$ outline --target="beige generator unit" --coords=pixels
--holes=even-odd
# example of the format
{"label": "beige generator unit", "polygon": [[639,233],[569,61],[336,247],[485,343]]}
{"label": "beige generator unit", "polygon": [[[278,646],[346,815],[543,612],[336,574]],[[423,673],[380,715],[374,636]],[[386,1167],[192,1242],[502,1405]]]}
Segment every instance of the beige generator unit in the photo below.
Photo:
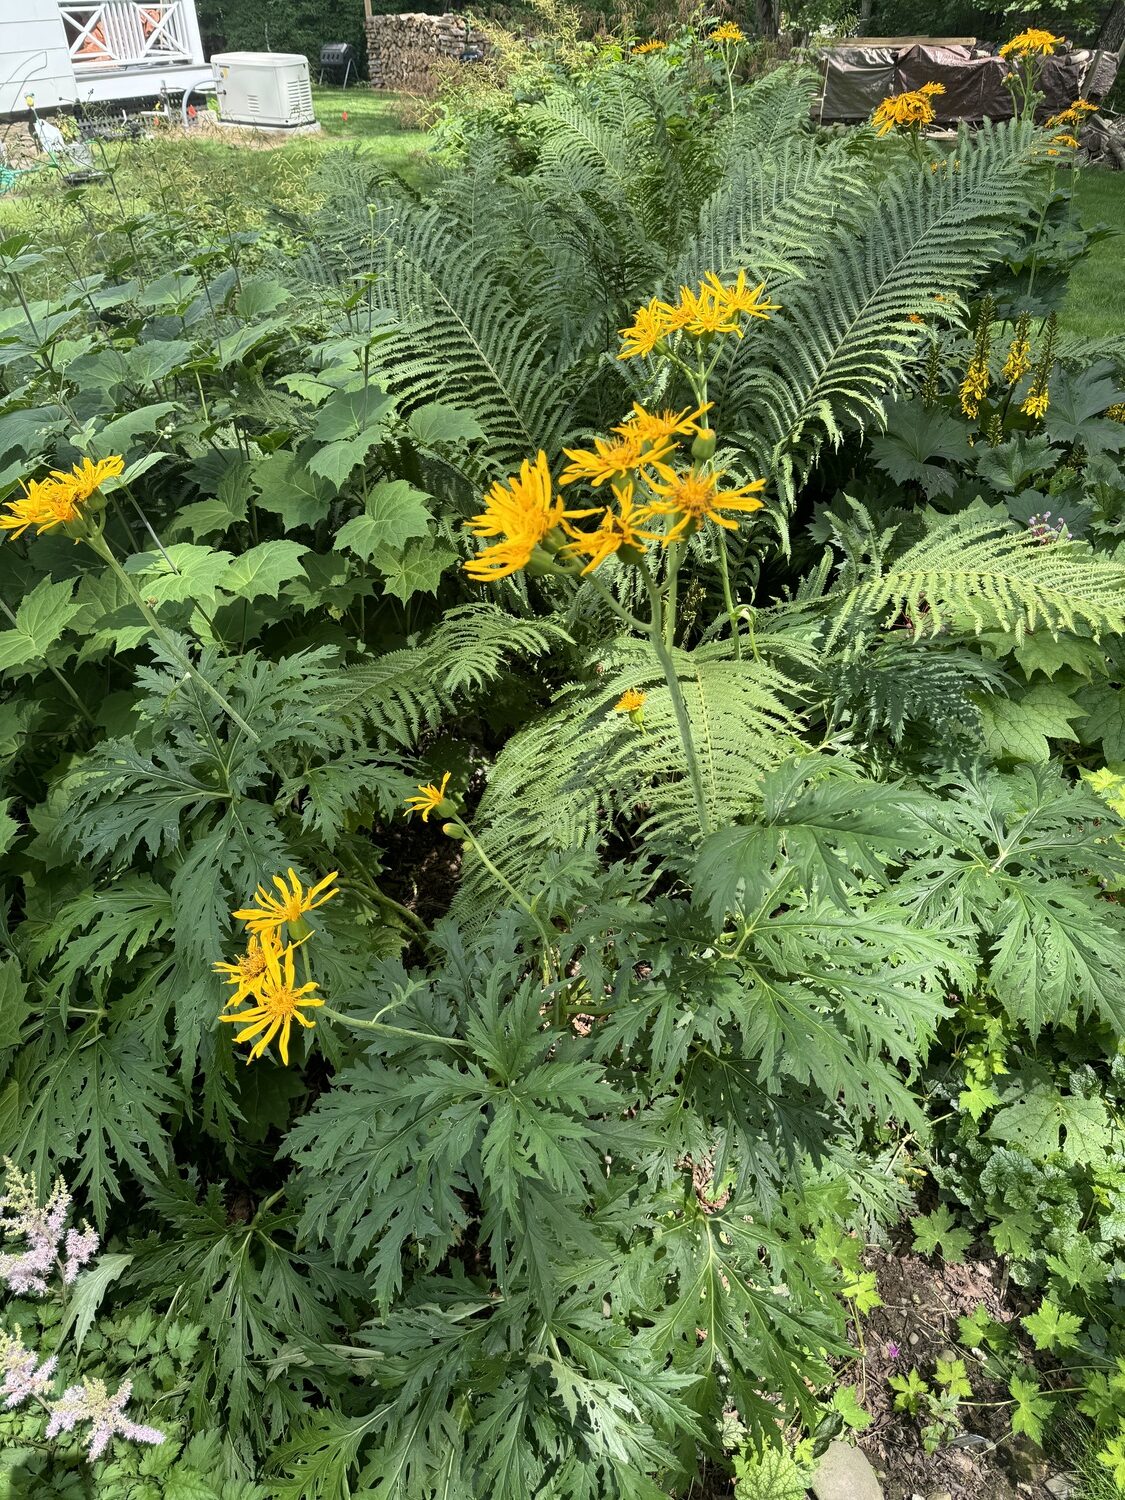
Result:
{"label": "beige generator unit", "polygon": [[227,124],[278,129],[308,126],[315,123],[307,57],[300,54],[246,51],[215,54],[211,58],[222,121]]}

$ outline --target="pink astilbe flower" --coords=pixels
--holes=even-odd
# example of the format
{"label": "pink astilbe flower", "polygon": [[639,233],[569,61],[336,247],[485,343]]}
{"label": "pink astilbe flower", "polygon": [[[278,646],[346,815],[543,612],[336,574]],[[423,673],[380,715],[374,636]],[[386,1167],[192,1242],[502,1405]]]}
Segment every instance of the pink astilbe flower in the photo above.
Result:
{"label": "pink astilbe flower", "polygon": [[71,1196],[63,1180],[57,1181],[45,1207],[38,1206],[36,1179],[33,1174],[23,1175],[6,1157],[7,1189],[0,1201],[0,1232],[6,1237],[23,1237],[28,1249],[17,1253],[0,1253],[0,1279],[17,1295],[32,1293],[43,1295],[47,1289],[47,1279],[57,1262],[59,1245],[71,1206]]}
{"label": "pink astilbe flower", "polygon": [[79,1422],[90,1422],[92,1426],[88,1438],[88,1460],[93,1463],[103,1454],[114,1436],[119,1436],[129,1441],[156,1445],[165,1441],[165,1434],[158,1429],[134,1422],[123,1413],[133,1388],[130,1380],[123,1382],[114,1395],[110,1396],[104,1381],[94,1378],[86,1378],[81,1385],[69,1387],[54,1405],[46,1430],[48,1440],[63,1432],[71,1432]]}
{"label": "pink astilbe flower", "polygon": [[57,1363],[55,1355],[50,1357],[40,1365],[35,1351],[26,1349],[18,1330],[14,1338],[0,1330],[0,1372],[3,1376],[0,1391],[7,1409],[14,1408],[33,1395],[43,1396],[49,1392]]}
{"label": "pink astilbe flower", "polygon": [[87,1223],[81,1231],[72,1228],[67,1231],[65,1246],[66,1257],[63,1269],[63,1280],[68,1285],[72,1284],[80,1271],[95,1255],[100,1245],[99,1235]]}

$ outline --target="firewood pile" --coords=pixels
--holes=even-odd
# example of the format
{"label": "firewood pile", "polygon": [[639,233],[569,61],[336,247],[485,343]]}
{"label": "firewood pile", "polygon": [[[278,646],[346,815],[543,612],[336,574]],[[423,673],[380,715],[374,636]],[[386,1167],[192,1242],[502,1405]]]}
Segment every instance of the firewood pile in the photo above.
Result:
{"label": "firewood pile", "polygon": [[374,87],[413,92],[425,90],[436,60],[442,58],[458,59],[483,55],[488,48],[484,35],[470,27],[462,15],[393,14],[373,16],[366,21],[370,79]]}
{"label": "firewood pile", "polygon": [[1089,162],[1112,169],[1125,171],[1125,116],[1100,114],[1092,116],[1084,123],[1081,134],[1083,153]]}

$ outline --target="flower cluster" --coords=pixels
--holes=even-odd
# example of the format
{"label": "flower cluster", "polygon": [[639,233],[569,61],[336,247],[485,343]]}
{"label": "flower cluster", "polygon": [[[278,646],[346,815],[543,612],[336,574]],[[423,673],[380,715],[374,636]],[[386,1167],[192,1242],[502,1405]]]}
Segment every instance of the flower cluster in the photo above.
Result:
{"label": "flower cluster", "polygon": [[[256,1037],[246,1062],[259,1058],[276,1038],[282,1063],[288,1065],[292,1022],[311,1030],[315,1022],[301,1011],[324,1005],[306,968],[306,984],[296,984],[295,953],[314,931],[304,918],[338,893],[336,871],[306,889],[291,867],[286,878],[275,876],[276,896],[261,885],[256,888],[254,904],[231,914],[245,925],[249,933],[247,950],[231,963],[219,962],[213,966],[235,990],[223,1009],[231,1009],[249,1001],[251,1008],[219,1017],[222,1022],[243,1025],[234,1038],[236,1044]],[[287,942],[281,941],[285,929]]]}
{"label": "flower cluster", "polygon": [[936,117],[931,98],[945,93],[945,87],[939,83],[932,82],[923,85],[918,89],[887,97],[879,105],[875,111],[871,123],[879,136],[884,136],[896,128],[914,130],[931,125]]}
{"label": "flower cluster", "polygon": [[667,46],[666,42],[659,40],[651,40],[634,46],[632,50],[634,55],[646,55],[665,50]]}
{"label": "flower cluster", "polygon": [[54,1405],[46,1430],[48,1440],[63,1432],[71,1432],[79,1422],[91,1422],[92,1429],[88,1436],[88,1459],[92,1463],[103,1454],[112,1438],[117,1435],[133,1442],[157,1445],[165,1441],[165,1434],[156,1428],[134,1422],[125,1415],[124,1408],[131,1394],[132,1383],[125,1380],[111,1397],[103,1380],[87,1378],[80,1384],[68,1388]]}
{"label": "flower cluster", "polygon": [[1047,545],[1072,539],[1066,520],[1062,516],[1052,521],[1051,510],[1030,516],[1027,523],[1028,529],[1037,542]]}
{"label": "flower cluster", "polygon": [[23,496],[6,503],[7,514],[0,514],[0,529],[11,533],[14,539],[33,526],[39,535],[59,525],[71,525],[82,521],[82,509],[108,479],[121,475],[124,469],[124,459],[118,455],[93,462],[85,457],[68,472],[55,470],[46,481],[29,481]]}
{"label": "flower cluster", "polygon": [[[64,1283],[70,1285],[99,1249],[99,1235],[86,1224],[82,1229],[66,1228],[73,1200],[64,1181],[57,1180],[45,1205],[39,1205],[37,1179],[33,1173],[23,1174],[5,1157],[6,1183],[0,1202],[0,1234],[24,1240],[26,1250],[0,1254],[0,1277],[16,1295],[46,1295],[48,1275],[58,1270]],[[79,1421],[93,1422],[87,1454],[90,1463],[102,1456],[115,1434],[136,1443],[161,1444],[166,1435],[157,1429],[133,1422],[123,1411],[131,1393],[131,1382],[125,1382],[111,1398],[101,1380],[87,1380],[66,1390],[60,1398],[49,1400],[58,1363],[57,1353],[41,1361],[37,1351],[26,1348],[19,1328],[12,1334],[0,1328],[0,1394],[5,1409],[11,1410],[34,1398],[50,1414],[45,1434],[48,1439],[73,1430]]]}
{"label": "flower cluster", "polygon": [[734,22],[724,22],[711,32],[709,37],[710,41],[722,44],[728,43],[733,44],[743,43],[746,39],[744,34],[740,27]]}
{"label": "flower cluster", "polygon": [[71,1285],[80,1271],[96,1253],[99,1245],[98,1234],[87,1225],[80,1231],[72,1228],[64,1232],[71,1210],[72,1198],[62,1178],[56,1182],[46,1205],[39,1206],[36,1180],[33,1174],[23,1174],[5,1157],[6,1190],[0,1201],[0,1234],[25,1240],[26,1249],[16,1253],[0,1253],[0,1279],[17,1295],[44,1295],[47,1290],[47,1278],[60,1266],[64,1282]]}
{"label": "flower cluster", "polygon": [[963,413],[974,420],[979,414],[980,406],[987,395],[990,381],[989,360],[993,311],[992,299],[986,298],[982,303],[978,316],[973,355],[960,388],[960,402]]}
{"label": "flower cluster", "polygon": [[1125,403],[1115,403],[1108,408],[1105,414],[1110,419],[1121,423],[1125,423]]}
{"label": "flower cluster", "polygon": [[1046,320],[1040,357],[1034,369],[1029,390],[1020,406],[1020,411],[1036,420],[1041,420],[1046,413],[1049,403],[1049,380],[1054,362],[1054,347],[1057,334],[1057,316],[1052,312]]}
{"label": "flower cluster", "polygon": [[1042,29],[1029,28],[1000,47],[999,54],[1002,58],[1014,57],[1021,59],[1034,56],[1046,57],[1052,55],[1066,40]]}
{"label": "flower cluster", "polygon": [[706,276],[696,292],[682,286],[678,300],[674,304],[655,297],[638,311],[633,324],[620,331],[624,345],[618,359],[648,356],[681,333],[695,340],[731,332],[740,338],[744,332],[739,320],[746,317],[765,319],[779,307],[768,300],[763,282],[754,287],[747,286],[745,271],[740,271],[735,282],[725,284],[712,272]]}
{"label": "flower cluster", "polygon": [[1070,106],[1047,119],[1045,123],[1047,128],[1062,129],[1068,127],[1081,128],[1089,114],[1097,112],[1098,106],[1084,99],[1078,98]]}
{"label": "flower cluster", "polygon": [[[488,510],[467,524],[477,536],[502,535],[504,539],[464,565],[472,577],[497,578],[522,570],[538,551],[542,563],[551,564],[572,557],[586,560],[582,573],[591,573],[613,554],[633,563],[640,560],[646,542],[656,540],[667,545],[700,528],[707,519],[729,530],[738,525],[722,511],[751,512],[760,509],[764,478],[724,490],[722,470],[704,470],[697,464],[678,469],[667,461],[675,455],[678,437],[695,435],[697,442],[713,446],[714,432],[698,424],[707,407],[652,413],[635,404],[632,415],[615,430],[616,440],[595,439],[593,449],[565,449],[569,464],[559,480],[559,488],[581,481],[596,489],[607,481],[614,501],[602,509],[565,509],[562,500],[554,496],[545,453],[539,453],[535,470],[525,461],[520,476],[493,487],[486,499]],[[662,516],[670,521],[659,533],[646,529],[645,523]],[[597,525],[589,531],[571,523],[597,515]],[[644,485],[643,496],[638,499],[637,484]]]}
{"label": "flower cluster", "polygon": [[1032,368],[1030,337],[1030,315],[1026,312],[1020,314],[1003,368],[1003,378],[1009,386],[1015,386]]}

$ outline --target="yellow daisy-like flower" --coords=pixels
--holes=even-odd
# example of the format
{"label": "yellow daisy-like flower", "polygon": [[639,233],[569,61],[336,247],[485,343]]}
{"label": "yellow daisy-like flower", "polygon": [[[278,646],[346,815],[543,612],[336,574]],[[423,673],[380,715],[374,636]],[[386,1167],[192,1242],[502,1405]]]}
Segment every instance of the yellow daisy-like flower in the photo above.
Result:
{"label": "yellow daisy-like flower", "polygon": [[407,814],[420,814],[423,822],[428,822],[430,814],[437,811],[446,800],[446,790],[452,774],[446,771],[439,786],[432,784],[419,785],[418,793],[406,799]]}
{"label": "yellow daisy-like flower", "polygon": [[634,55],[644,55],[654,53],[666,49],[667,43],[659,40],[650,40],[650,41],[634,46],[632,50]]}
{"label": "yellow daisy-like flower", "polygon": [[1042,29],[1029,28],[1006,43],[999,50],[999,56],[1006,58],[1013,55],[1020,58],[1036,55],[1046,57],[1052,55],[1056,49],[1064,43],[1065,39]]}
{"label": "yellow daisy-like flower", "polygon": [[536,548],[564,519],[581,518],[592,513],[588,510],[568,512],[554,496],[546,453],[540,449],[534,464],[524,459],[519,475],[493,484],[485,497],[485,510],[467,523],[468,529],[477,537],[500,537],[504,539],[464,564],[465,571],[476,580],[491,580],[514,574],[527,566]]}
{"label": "yellow daisy-like flower", "polygon": [[312,1029],[315,1021],[301,1014],[302,1008],[323,1006],[324,1001],[316,995],[317,985],[313,981],[297,987],[295,980],[294,956],[295,945],[289,944],[282,953],[281,949],[267,951],[265,968],[253,996],[257,1003],[249,1010],[233,1015],[220,1016],[220,1021],[233,1024],[246,1023],[234,1038],[236,1044],[257,1036],[247,1061],[252,1061],[261,1056],[275,1037],[279,1037],[279,1051],[283,1064],[288,1065],[291,1027],[294,1020],[307,1029]]}
{"label": "yellow daisy-like flower", "polygon": [[766,480],[761,479],[728,491],[720,491],[718,485],[723,476],[722,471],[703,473],[694,467],[686,473],[676,475],[664,486],[650,480],[650,488],[661,498],[647,509],[649,514],[673,516],[677,518],[672,526],[661,538],[665,545],[677,540],[688,530],[698,530],[707,519],[729,530],[737,529],[738,522],[722,515],[721,510],[752,512],[762,508],[763,502],[755,497],[765,488]]}
{"label": "yellow daisy-like flower", "polygon": [[650,413],[639,403],[634,403],[631,414],[624,423],[614,428],[614,432],[627,439],[633,438],[655,447],[681,436],[695,436],[699,430],[698,421],[711,407],[712,403],[705,403],[695,409],[685,408],[678,413],[668,409],[659,413]]}
{"label": "yellow daisy-like flower", "polygon": [[560,488],[579,481],[586,482],[595,488],[608,480],[623,478],[632,472],[651,465],[661,472],[669,472],[663,461],[674,449],[676,444],[668,438],[653,446],[636,429],[615,442],[599,438],[594,439],[594,450],[563,450],[572,463],[559,478]]}
{"label": "yellow daisy-like flower", "polygon": [[1031,370],[1030,341],[1026,336],[1017,336],[1011,343],[1003,368],[1003,378],[1009,386],[1013,386]]}
{"label": "yellow daisy-like flower", "polygon": [[745,270],[740,270],[734,283],[724,284],[714,272],[707,272],[700,291],[707,290],[715,303],[729,314],[741,314],[768,320],[771,313],[780,309],[780,304],[771,303],[766,292],[764,281],[752,288],[747,285]]}
{"label": "yellow daisy-like flower", "polygon": [[86,456],[68,472],[62,471],[51,471],[51,479],[61,486],[70,488],[74,499],[79,502],[85,502],[107,479],[121,475],[124,469],[124,460],[122,456],[112,456],[93,462]]}
{"label": "yellow daisy-like flower", "polygon": [[890,96],[882,101],[874,112],[871,123],[879,136],[884,136],[896,128],[908,129],[927,126],[933,123],[936,114],[930,100],[933,95],[944,91],[944,86],[936,85],[924,85],[921,89]]}
{"label": "yellow daisy-like flower", "polygon": [[661,341],[668,337],[677,325],[674,308],[655,296],[648,304],[637,311],[633,324],[618,331],[625,346],[617,357],[622,360],[634,357],[644,357],[650,355]]}
{"label": "yellow daisy-like flower", "polygon": [[0,515],[0,529],[11,532],[14,540],[30,527],[35,527],[37,536],[57,526],[71,523],[80,519],[81,512],[70,489],[51,481],[34,481],[29,482],[26,494],[6,503],[7,514]]}
{"label": "yellow daisy-like flower", "polygon": [[1052,137],[1053,142],[1057,145],[1075,149],[1079,148],[1079,141],[1073,134],[1067,133],[1061,133]]}
{"label": "yellow daisy-like flower", "polygon": [[745,36],[738,24],[731,22],[724,22],[710,34],[709,41],[723,43],[741,43],[746,40]]}
{"label": "yellow daisy-like flower", "polygon": [[916,313],[910,313],[907,320],[913,324],[924,324],[924,318],[920,315]]}
{"label": "yellow daisy-like flower", "polygon": [[[591,558],[582,571],[584,575],[593,571],[610,556],[626,547],[642,553],[645,540],[655,540],[655,534],[639,529],[649,510],[636,507],[633,500],[634,486],[631,480],[613,488],[619,511],[607,508],[594,532],[584,532],[567,524],[564,529],[573,540],[560,550]],[[673,471],[666,470],[667,475],[672,476]]]}
{"label": "yellow daisy-like flower", "polygon": [[1046,120],[1045,124],[1047,128],[1055,128],[1065,126],[1081,127],[1085,122],[1088,114],[1097,113],[1098,107],[1087,100],[1079,98],[1066,108]]}
{"label": "yellow daisy-like flower", "polygon": [[696,293],[687,287],[681,287],[679,300],[674,310],[674,326],[693,337],[700,338],[718,334],[735,333],[740,339],[744,334],[736,319],[738,314],[716,298],[712,290],[704,283]]}
{"label": "yellow daisy-like flower", "polygon": [[270,953],[280,955],[281,947],[275,931],[267,930],[258,935],[251,935],[246,952],[238,957],[233,963],[218,962],[213,965],[214,972],[226,975],[226,982],[235,988],[235,992],[226,1003],[227,1008],[240,1004],[247,998],[256,994],[266,970]]}
{"label": "yellow daisy-like flower", "polygon": [[1034,386],[1020,406],[1020,411],[1036,420],[1041,420],[1047,411],[1049,404],[1049,392],[1047,386]]}
{"label": "yellow daisy-like flower", "polygon": [[276,897],[260,884],[256,889],[254,898],[256,905],[234,911],[234,918],[243,922],[252,933],[260,937],[265,934],[279,934],[282,925],[297,923],[308,913],[320,907],[337,894],[339,889],[330,889],[339,872],[333,872],[306,890],[293,869],[287,871],[289,885],[281,875],[273,876],[273,883],[280,895]]}
{"label": "yellow daisy-like flower", "polygon": [[963,413],[973,419],[978,415],[981,402],[987,394],[989,385],[989,372],[987,363],[974,359],[970,364],[960,388],[960,402]]}
{"label": "yellow daisy-like flower", "polygon": [[1108,408],[1105,414],[1110,419],[1121,423],[1125,423],[1125,403],[1115,403]]}
{"label": "yellow daisy-like flower", "polygon": [[622,713],[634,713],[642,708],[646,700],[646,694],[642,691],[628,688],[614,705],[614,711]]}

